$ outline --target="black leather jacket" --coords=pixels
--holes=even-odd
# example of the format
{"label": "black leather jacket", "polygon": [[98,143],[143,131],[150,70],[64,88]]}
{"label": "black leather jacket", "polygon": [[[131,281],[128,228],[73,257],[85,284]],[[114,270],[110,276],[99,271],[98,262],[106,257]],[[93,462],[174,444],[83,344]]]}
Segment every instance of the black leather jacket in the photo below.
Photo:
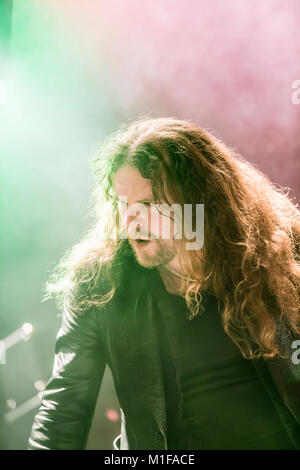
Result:
{"label": "black leather jacket", "polygon": [[[161,314],[171,322],[168,331],[170,342],[175,359],[177,348],[175,331],[172,326],[172,308],[157,269],[141,269],[134,280],[129,276],[128,281],[105,307],[100,309],[92,308],[80,315],[74,315],[72,311],[72,294],[66,298],[61,327],[58,333],[55,348],[55,357],[52,376],[46,386],[40,407],[34,419],[28,446],[28,450],[49,449],[84,449],[86,444],[106,363],[110,367],[121,409],[121,422],[120,449],[147,449],[160,450],[167,449],[166,420],[162,376],[158,342],[155,332],[153,316],[154,309],[158,308]],[[266,388],[289,435],[296,448],[300,450],[300,364],[296,364],[291,359],[293,354],[292,341],[281,326],[279,334],[283,349],[288,353],[288,359],[258,360],[251,361]]]}

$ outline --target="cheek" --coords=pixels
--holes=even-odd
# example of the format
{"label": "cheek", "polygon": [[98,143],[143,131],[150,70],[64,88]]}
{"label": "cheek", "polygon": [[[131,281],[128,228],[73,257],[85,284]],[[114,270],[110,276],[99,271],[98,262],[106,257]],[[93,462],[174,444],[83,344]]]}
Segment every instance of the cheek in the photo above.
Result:
{"label": "cheek", "polygon": [[157,239],[172,240],[174,235],[174,224],[172,219],[167,215],[165,215],[155,209],[149,213],[148,222],[151,234],[153,234]]}
{"label": "cheek", "polygon": [[127,209],[125,204],[122,204],[118,203],[117,211],[118,215],[119,223],[123,226],[125,227],[127,218]]}
{"label": "cheek", "polygon": [[153,238],[160,238],[160,227],[159,214],[157,213],[149,212],[148,217],[149,231],[151,234]]}

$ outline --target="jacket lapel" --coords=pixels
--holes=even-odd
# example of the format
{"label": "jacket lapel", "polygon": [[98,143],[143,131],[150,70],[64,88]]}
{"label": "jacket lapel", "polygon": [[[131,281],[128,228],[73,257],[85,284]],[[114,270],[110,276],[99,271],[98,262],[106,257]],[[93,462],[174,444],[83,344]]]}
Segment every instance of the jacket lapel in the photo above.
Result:
{"label": "jacket lapel", "polygon": [[136,298],[135,310],[135,320],[140,323],[136,333],[138,336],[137,340],[139,355],[139,363],[141,364],[140,377],[140,390],[143,395],[143,404],[145,408],[147,419],[147,427],[151,425],[152,420],[154,421],[153,440],[150,448],[157,449],[167,449],[165,397],[159,344],[155,327],[155,303],[153,297],[152,282],[146,275],[142,281],[142,285]]}
{"label": "jacket lapel", "polygon": [[[164,286],[163,282],[157,269],[152,269],[150,273],[151,281],[150,279],[151,287],[151,296],[155,301],[155,307],[159,310],[155,313],[161,316],[165,324],[165,329],[170,350],[176,373],[176,382],[179,398],[179,406],[177,410],[174,410],[174,418],[181,420],[182,402],[182,396],[180,382],[180,369],[179,365],[180,357],[178,330],[172,304]],[[158,334],[156,331],[155,336],[156,338],[157,350],[159,350],[158,339]]]}

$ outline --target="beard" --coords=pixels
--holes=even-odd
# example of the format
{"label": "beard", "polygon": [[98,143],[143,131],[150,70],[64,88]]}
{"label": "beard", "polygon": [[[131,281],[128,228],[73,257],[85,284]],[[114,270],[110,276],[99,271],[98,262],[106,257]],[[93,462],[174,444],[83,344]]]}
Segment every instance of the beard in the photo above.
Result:
{"label": "beard", "polygon": [[147,245],[140,248],[136,245],[135,241],[131,239],[128,239],[134,253],[135,258],[140,265],[146,268],[152,268],[160,266],[169,263],[176,255],[176,251],[173,245],[169,241],[161,239],[153,239],[148,242]]}

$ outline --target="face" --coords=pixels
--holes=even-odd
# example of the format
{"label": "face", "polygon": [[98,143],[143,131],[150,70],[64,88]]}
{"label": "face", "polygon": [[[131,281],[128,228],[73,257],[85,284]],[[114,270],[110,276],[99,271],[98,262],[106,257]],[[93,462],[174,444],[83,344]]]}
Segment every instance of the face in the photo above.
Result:
{"label": "face", "polygon": [[152,205],[154,202],[150,180],[143,177],[136,168],[126,167],[121,167],[116,173],[113,186],[118,202],[120,216],[125,228],[128,239],[137,260],[142,266],[151,268],[163,265],[169,263],[176,255],[176,251],[174,241],[172,235],[172,223],[171,225],[170,236],[167,240],[162,231],[164,215],[154,210]]}

